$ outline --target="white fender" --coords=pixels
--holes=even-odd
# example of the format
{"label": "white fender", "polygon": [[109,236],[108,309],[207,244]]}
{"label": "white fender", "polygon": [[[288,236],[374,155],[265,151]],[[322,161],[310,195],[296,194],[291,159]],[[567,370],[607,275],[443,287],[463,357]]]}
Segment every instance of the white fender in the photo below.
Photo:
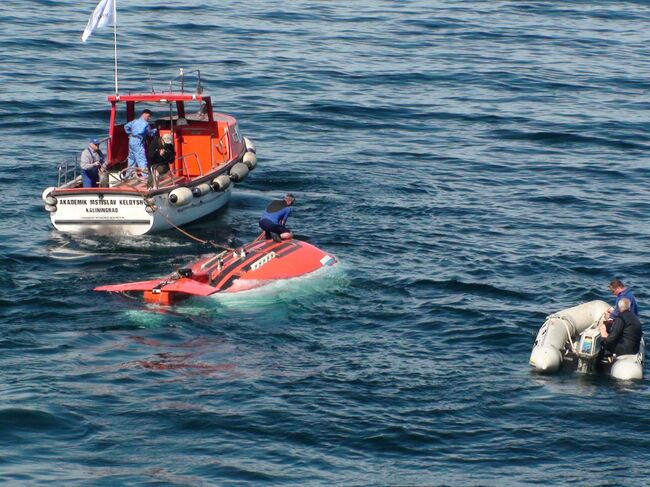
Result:
{"label": "white fender", "polygon": [[568,340],[579,334],[601,318],[605,311],[609,309],[609,305],[605,301],[596,300],[557,312],[547,318],[545,322],[539,330],[529,362],[537,371],[549,373],[557,371],[562,363],[562,352]]}
{"label": "white fender", "polygon": [[227,189],[231,185],[231,181],[228,175],[223,174],[218,176],[212,180],[212,188],[216,191],[223,191]]}
{"label": "white fender", "polygon": [[47,204],[45,206],[45,210],[48,212],[53,213],[57,211],[57,207],[55,205],[51,205]]}
{"label": "white fender", "polygon": [[50,193],[56,189],[55,187],[49,187],[44,190],[42,194],[42,198],[43,202],[47,205],[56,205],[57,201],[57,200],[53,195],[52,197]]}
{"label": "white fender", "polygon": [[247,152],[257,153],[256,152],[256,148],[253,142],[247,137],[243,137]]}
{"label": "white fender", "polygon": [[247,165],[243,163],[239,162],[234,165],[230,170],[230,177],[232,181],[236,182],[240,182],[244,180],[248,174],[249,170]]}
{"label": "white fender", "polygon": [[611,367],[610,374],[614,378],[622,380],[641,380],[643,377],[643,372],[645,349],[645,343],[643,339],[641,339],[640,348],[638,354],[623,355],[616,358]]}
{"label": "white fender", "polygon": [[189,188],[185,187],[179,187],[170,192],[169,197],[169,203],[174,206],[183,206],[187,204],[192,200],[193,196],[192,192]]}
{"label": "white fender", "polygon": [[256,154],[253,152],[246,152],[243,157],[243,163],[247,166],[249,170],[251,170],[255,169],[257,162]]}
{"label": "white fender", "polygon": [[212,189],[209,183],[202,183],[192,189],[192,193],[194,197],[199,198],[210,192]]}

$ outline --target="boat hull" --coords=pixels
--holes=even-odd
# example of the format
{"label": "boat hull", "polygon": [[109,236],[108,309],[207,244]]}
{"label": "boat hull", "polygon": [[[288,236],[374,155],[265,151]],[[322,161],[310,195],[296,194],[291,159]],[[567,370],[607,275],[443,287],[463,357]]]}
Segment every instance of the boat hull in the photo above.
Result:
{"label": "boat hull", "polygon": [[226,251],[219,254],[206,256],[187,267],[178,270],[174,273],[159,279],[102,286],[96,287],[95,291],[121,293],[142,292],[145,301],[151,303],[169,305],[192,296],[211,296],[220,293],[236,293],[258,288],[275,281],[301,277],[337,263],[336,258],[312,245],[305,242],[294,240],[275,242],[271,240],[257,240],[238,248]]}
{"label": "boat hull", "polygon": [[[573,342],[590,329],[595,329],[603,314],[609,309],[609,305],[603,301],[596,300],[566,309],[549,316],[539,331],[529,361],[530,365],[539,373],[553,373],[563,369],[573,369],[585,372],[580,366],[580,350],[576,351]],[[629,355],[615,356],[608,360],[598,358],[593,370],[607,374],[614,378],[622,380],[641,380],[643,375],[645,348],[645,343],[642,338],[639,353]],[[587,372],[592,372],[592,368],[587,368]]]}
{"label": "boat hull", "polygon": [[549,316],[539,331],[530,357],[529,362],[538,372],[551,373],[558,371],[563,361],[563,350],[568,340],[581,333],[599,319],[610,306],[604,301],[596,300],[566,309]]}
{"label": "boat hull", "polygon": [[232,186],[223,191],[217,192],[211,191],[181,206],[175,206],[169,202],[169,192],[148,197],[132,192],[122,193],[99,191],[66,194],[58,198],[56,211],[50,213],[51,222],[56,229],[62,232],[80,235],[86,234],[99,235],[126,236],[140,235],[167,230],[175,226],[183,225],[206,216],[218,210],[227,204],[232,192]]}

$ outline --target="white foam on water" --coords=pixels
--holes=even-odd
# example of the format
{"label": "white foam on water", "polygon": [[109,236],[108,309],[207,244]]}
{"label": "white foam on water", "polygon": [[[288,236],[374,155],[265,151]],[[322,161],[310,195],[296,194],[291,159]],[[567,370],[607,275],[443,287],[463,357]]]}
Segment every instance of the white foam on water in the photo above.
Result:
{"label": "white foam on water", "polygon": [[[324,267],[310,274],[296,278],[268,281],[260,287],[246,290],[238,290],[234,285],[232,291],[216,294],[210,298],[227,307],[241,307],[252,306],[257,307],[267,303],[271,304],[280,301],[293,301],[319,293],[327,292],[340,287],[344,284],[344,268],[340,263],[337,265]],[[246,286],[246,282],[241,285]]]}
{"label": "white foam on water", "polygon": [[50,257],[59,260],[72,260],[83,259],[107,252],[116,252],[123,256],[127,255],[137,257],[151,248],[164,249],[190,247],[194,244],[189,241],[176,241],[156,235],[109,237],[86,236],[80,235],[65,235],[52,233],[55,244],[48,246],[47,252]]}
{"label": "white foam on water", "polygon": [[160,328],[170,324],[170,320],[171,316],[165,313],[164,310],[146,309],[141,309],[139,310],[127,310],[122,313],[122,319],[119,324],[122,325],[131,325],[143,328]]}
{"label": "white foam on water", "polygon": [[[340,262],[332,266],[327,266],[307,275],[296,278],[268,281],[260,287],[232,292],[218,293],[207,298],[194,298],[177,306],[176,311],[183,314],[198,313],[198,305],[204,312],[207,307],[218,313],[230,313],[235,310],[253,310],[275,305],[309,298],[315,295],[329,292],[347,287],[348,283],[345,266]],[[259,282],[250,281],[240,284],[244,288],[261,283]]]}

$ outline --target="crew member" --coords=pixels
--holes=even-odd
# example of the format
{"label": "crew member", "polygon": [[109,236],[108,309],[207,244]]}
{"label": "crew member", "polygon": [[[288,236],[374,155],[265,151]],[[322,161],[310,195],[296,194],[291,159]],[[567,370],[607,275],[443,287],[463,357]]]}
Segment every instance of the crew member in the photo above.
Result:
{"label": "crew member", "polygon": [[619,315],[618,306],[620,299],[627,298],[631,302],[630,309],[638,318],[638,308],[636,300],[631,290],[625,286],[621,280],[617,278],[611,280],[609,287],[610,291],[616,296],[616,302],[613,308],[610,308],[608,317],[606,316],[609,320],[614,320]]}
{"label": "crew member", "polygon": [[124,126],[126,132],[129,136],[128,170],[127,174],[131,174],[136,170],[145,170],[147,166],[147,159],[145,149],[145,145],[147,138],[152,136],[158,131],[149,127],[149,121],[152,114],[151,110],[146,109],[142,111],[140,118],[131,121]]}
{"label": "crew member", "polygon": [[80,163],[83,186],[84,188],[97,187],[99,179],[99,169],[104,165],[105,161],[104,155],[99,148],[100,140],[95,138],[89,140],[88,146],[82,152],[80,158]]}
{"label": "crew member", "polygon": [[618,314],[614,320],[609,331],[606,324],[600,324],[599,329],[606,350],[618,356],[638,353],[642,334],[642,328],[639,319],[635,313],[631,311],[631,300],[626,297],[622,297],[617,302],[617,308]]}
{"label": "crew member", "polygon": [[157,189],[160,176],[168,172],[175,157],[175,153],[173,145],[173,140],[171,134],[165,134],[161,137],[155,138],[149,149],[149,174],[147,183],[147,187]]}
{"label": "crew member", "polygon": [[287,193],[282,200],[274,200],[267,206],[259,221],[260,228],[265,231],[265,235],[267,239],[273,239],[274,241],[287,240],[293,238],[293,234],[286,224],[289,217],[292,213],[292,207],[295,201],[295,197],[291,193]]}

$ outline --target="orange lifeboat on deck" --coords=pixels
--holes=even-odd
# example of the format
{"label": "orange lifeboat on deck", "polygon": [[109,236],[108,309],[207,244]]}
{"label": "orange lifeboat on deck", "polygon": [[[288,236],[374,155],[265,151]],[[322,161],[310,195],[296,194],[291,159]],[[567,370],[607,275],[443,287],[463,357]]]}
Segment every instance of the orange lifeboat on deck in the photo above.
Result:
{"label": "orange lifeboat on deck", "polygon": [[146,302],[165,305],[169,305],[192,296],[209,296],[219,293],[228,293],[239,292],[257,288],[278,280],[300,277],[337,263],[334,257],[303,241],[293,240],[277,242],[270,240],[257,240],[241,247],[205,257],[187,267],[179,269],[167,277],[158,279],[97,287],[95,291],[122,293],[142,292]]}

